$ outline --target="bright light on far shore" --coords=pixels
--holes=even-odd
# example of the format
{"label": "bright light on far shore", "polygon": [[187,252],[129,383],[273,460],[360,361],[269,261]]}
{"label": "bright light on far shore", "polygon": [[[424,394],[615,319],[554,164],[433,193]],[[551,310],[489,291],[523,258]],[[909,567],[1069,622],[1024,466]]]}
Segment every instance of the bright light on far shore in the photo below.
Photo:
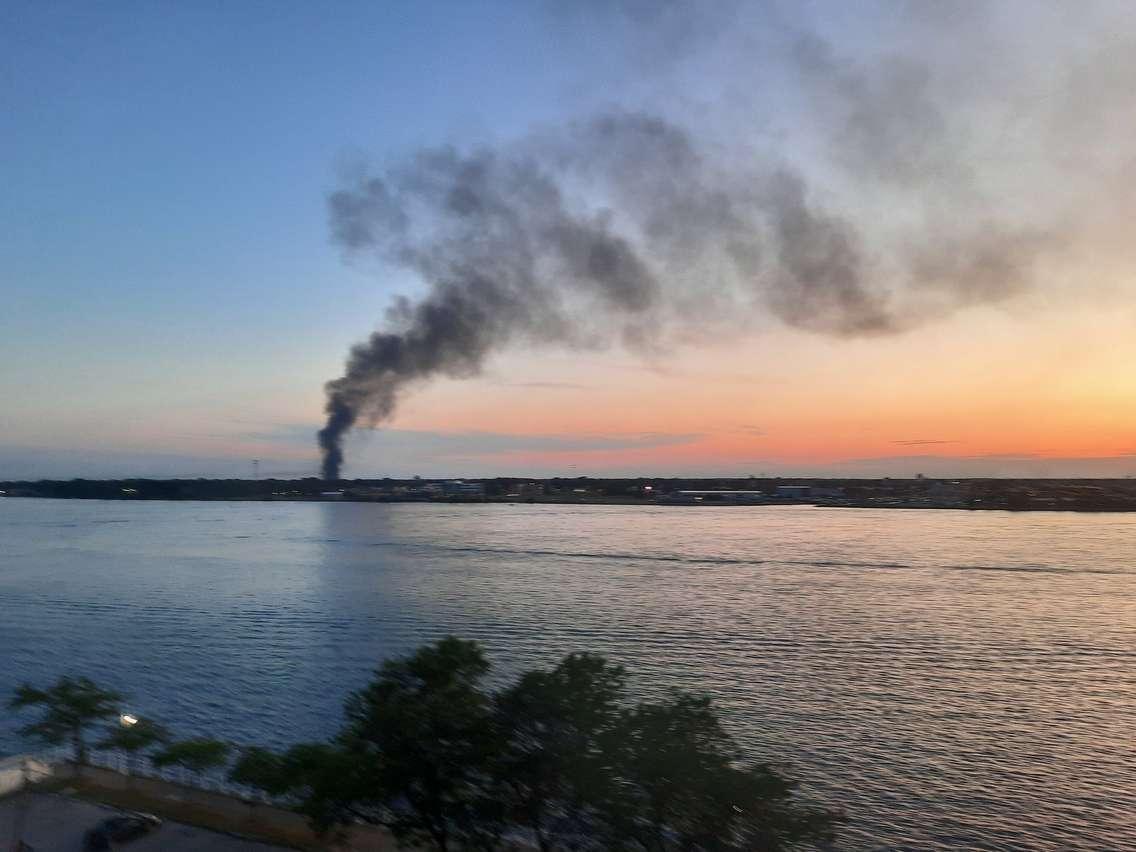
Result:
{"label": "bright light on far shore", "polygon": [[139,721],[136,716],[129,714],[120,714],[120,724],[125,727],[130,727],[134,725]]}

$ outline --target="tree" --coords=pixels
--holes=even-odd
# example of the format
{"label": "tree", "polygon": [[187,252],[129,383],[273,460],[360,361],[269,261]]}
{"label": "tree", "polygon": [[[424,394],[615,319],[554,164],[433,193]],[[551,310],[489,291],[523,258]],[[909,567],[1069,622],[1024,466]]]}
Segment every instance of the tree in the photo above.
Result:
{"label": "tree", "polygon": [[224,766],[228,759],[231,748],[228,743],[210,738],[194,738],[171,743],[153,756],[152,761],[157,767],[178,766],[194,772],[201,773]]}
{"label": "tree", "polygon": [[481,686],[490,667],[478,645],[449,637],[402,658],[385,661],[370,685],[348,698],[344,731],[331,743],[299,745],[281,754],[261,749],[245,749],[229,777],[279,796],[290,795],[321,833],[360,820],[387,826],[404,846],[442,850],[494,850],[532,843],[541,850],[608,850],[624,852],[783,852],[803,843],[830,838],[843,816],[798,801],[795,782],[773,763],[745,764],[708,697],[675,690],[662,700],[631,705],[625,693],[625,670],[593,654],[571,654],[552,670],[532,670],[491,696]]}
{"label": "tree", "polygon": [[147,718],[143,718],[132,721],[123,718],[120,723],[112,727],[104,738],[98,744],[98,748],[117,749],[127,753],[131,771],[136,769],[135,763],[138,755],[158,745],[167,743],[170,739],[169,733],[165,727]]}
{"label": "tree", "polygon": [[609,788],[616,793],[604,802],[610,849],[673,850],[780,852],[803,842],[829,839],[842,816],[836,812],[803,806],[791,797],[796,785],[770,764],[742,765],[733,739],[724,731],[709,698],[675,689],[663,702],[641,704],[624,714],[612,756],[618,783]]}
{"label": "tree", "polygon": [[51,745],[60,745],[70,741],[74,751],[74,758],[80,766],[88,763],[88,749],[86,743],[86,731],[96,723],[118,716],[121,697],[119,693],[101,688],[88,678],[64,676],[47,689],[37,689],[27,684],[18,687],[9,703],[11,710],[29,707],[42,707],[43,714],[39,721],[29,724],[21,729],[20,733]]}
{"label": "tree", "polygon": [[406,657],[384,662],[371,685],[349,697],[346,706],[347,725],[339,742],[362,763],[356,779],[361,786],[360,804],[372,813],[383,813],[382,819],[399,841],[412,845],[430,843],[443,852],[456,848],[497,849],[504,818],[489,770],[491,759],[497,751],[488,696],[479,687],[490,666],[478,644],[449,636]]}
{"label": "tree", "polygon": [[270,750],[260,747],[249,747],[242,750],[229,773],[229,779],[236,783],[262,790],[270,795],[281,796],[291,792],[295,789],[292,778],[286,773],[284,757]]}
{"label": "tree", "polygon": [[289,796],[297,802],[296,810],[308,817],[313,827],[322,835],[356,820],[375,823],[382,822],[382,810],[369,809],[361,800],[366,800],[365,779],[360,778],[360,760],[336,744],[308,743],[294,746],[282,754],[258,747],[244,749],[229,774],[230,781],[260,789],[275,797]]}
{"label": "tree", "polygon": [[552,671],[531,671],[523,674],[515,684],[496,695],[496,718],[501,731],[501,751],[495,772],[508,796],[511,817],[531,831],[539,849],[545,852],[558,848],[562,842],[573,843],[586,833],[595,811],[593,803],[604,796],[610,782],[605,759],[618,721],[626,671],[593,654],[570,654]]}

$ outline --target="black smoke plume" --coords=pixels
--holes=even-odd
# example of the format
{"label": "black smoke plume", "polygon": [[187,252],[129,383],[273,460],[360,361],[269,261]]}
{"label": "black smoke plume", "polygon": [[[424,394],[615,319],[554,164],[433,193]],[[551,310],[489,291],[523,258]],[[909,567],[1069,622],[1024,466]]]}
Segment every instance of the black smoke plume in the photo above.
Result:
{"label": "black smoke plume", "polygon": [[[343,435],[361,420],[379,423],[392,415],[403,392],[433,377],[467,378],[478,374],[489,355],[511,344],[601,346],[614,342],[649,353],[669,340],[751,328],[763,312],[801,329],[846,336],[881,334],[904,329],[923,318],[927,308],[902,297],[913,289],[954,288],[957,303],[999,297],[1013,290],[1031,259],[1027,237],[986,228],[977,237],[960,228],[893,248],[890,269],[875,259],[861,226],[819,205],[802,173],[783,162],[742,165],[698,144],[685,130],[654,115],[615,111],[557,132],[544,131],[511,147],[462,152],[449,148],[422,152],[407,164],[359,180],[330,196],[333,237],[348,250],[374,252],[386,262],[413,271],[427,286],[421,298],[396,300],[380,330],[352,349],[343,375],[327,384],[327,424],[319,434],[325,479],[339,478]],[[940,259],[932,248],[949,236],[951,257]]]}
{"label": "black smoke plume", "polygon": [[[1136,113],[1130,107],[1136,52],[1129,5],[1123,2],[958,4],[887,2],[851,7],[841,2],[803,4],[765,0],[550,0],[563,42],[578,25],[580,63],[611,58],[587,51],[614,50],[643,110],[618,109],[491,148],[441,148],[348,182],[329,199],[334,237],[348,252],[373,255],[421,280],[422,291],[394,303],[377,332],[352,350],[343,375],[327,384],[327,423],[319,436],[325,478],[339,477],[343,436],[355,425],[388,419],[404,393],[435,377],[475,377],[491,355],[509,346],[626,347],[653,358],[677,345],[758,333],[771,319],[811,333],[851,337],[906,332],[954,311],[1001,302],[1044,282],[1044,299],[1131,290],[1122,272],[1136,263],[1128,226],[1136,209]],[[839,51],[820,34],[862,15],[868,24]]]}

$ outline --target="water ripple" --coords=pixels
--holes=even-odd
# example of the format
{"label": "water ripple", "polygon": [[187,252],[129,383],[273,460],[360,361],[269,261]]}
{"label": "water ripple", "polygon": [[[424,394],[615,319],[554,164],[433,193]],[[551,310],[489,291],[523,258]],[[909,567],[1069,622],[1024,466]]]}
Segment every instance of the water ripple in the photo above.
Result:
{"label": "water ripple", "polygon": [[[363,684],[380,659],[452,632],[482,641],[492,653],[496,679],[576,650],[599,651],[629,666],[636,689],[649,693],[673,686],[710,690],[747,752],[792,763],[807,796],[847,807],[854,819],[836,847],[851,850],[1136,850],[1132,792],[1136,787],[1136,518],[1086,515],[1024,517],[1006,513],[670,508],[333,504],[150,504],[9,500],[0,503],[0,692],[67,671],[82,672],[131,694],[134,711],[157,715],[183,735],[214,734],[271,745],[324,736],[337,725],[344,693]],[[0,714],[0,751],[20,748],[17,718]]]}

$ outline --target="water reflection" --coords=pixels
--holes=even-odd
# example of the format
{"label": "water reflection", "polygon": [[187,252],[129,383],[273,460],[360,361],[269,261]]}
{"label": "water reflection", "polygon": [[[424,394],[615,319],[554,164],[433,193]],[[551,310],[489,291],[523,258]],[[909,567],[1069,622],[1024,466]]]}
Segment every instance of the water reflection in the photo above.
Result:
{"label": "water reflection", "polygon": [[[502,671],[549,662],[572,650],[598,651],[628,665],[645,691],[672,684],[712,690],[745,745],[760,753],[793,757],[812,789],[847,804],[856,816],[847,848],[1133,848],[1136,832],[1126,821],[1136,772],[1136,671],[1132,639],[1136,613],[1136,517],[766,508],[667,508],[338,504],[124,504],[8,500],[0,517],[6,559],[0,562],[0,688],[70,670],[131,692],[133,709],[158,716],[184,733],[212,733],[271,744],[321,736],[335,726],[344,692],[363,683],[378,660],[449,632],[483,641]],[[0,749],[17,746],[12,720],[0,718]]]}

